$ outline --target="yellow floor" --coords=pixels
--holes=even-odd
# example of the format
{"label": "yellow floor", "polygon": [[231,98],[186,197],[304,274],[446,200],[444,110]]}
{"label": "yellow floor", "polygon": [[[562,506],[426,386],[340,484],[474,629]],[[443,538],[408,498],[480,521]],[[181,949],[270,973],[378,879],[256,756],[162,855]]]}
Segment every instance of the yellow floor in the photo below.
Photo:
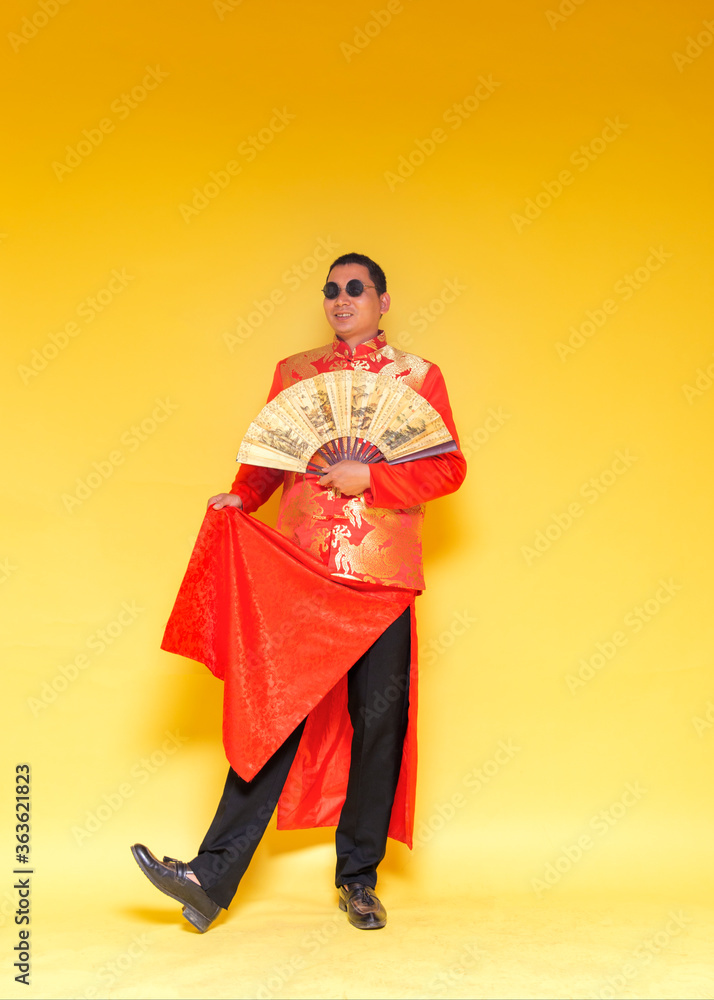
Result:
{"label": "yellow floor", "polygon": [[[51,894],[37,878],[33,927],[32,983],[29,988],[15,983],[6,972],[9,987],[2,997],[73,998],[418,998],[714,998],[714,906],[670,892],[650,896],[580,895],[563,886],[539,900],[533,895],[442,894],[437,883],[427,889],[415,886],[407,871],[385,873],[378,888],[389,914],[387,927],[372,933],[353,929],[338,908],[330,882],[331,848],[326,844],[307,851],[289,851],[248,874],[231,908],[202,936],[183,920],[178,905],[155,890],[135,866],[127,849],[124,859],[112,859],[114,874],[53,884]],[[15,930],[6,918],[3,937],[7,942]]]}

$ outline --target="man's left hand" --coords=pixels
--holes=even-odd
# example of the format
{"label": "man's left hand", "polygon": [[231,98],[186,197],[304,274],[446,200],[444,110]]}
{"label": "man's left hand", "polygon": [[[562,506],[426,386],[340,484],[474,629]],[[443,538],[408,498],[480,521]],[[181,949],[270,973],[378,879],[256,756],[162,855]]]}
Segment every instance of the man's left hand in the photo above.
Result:
{"label": "man's left hand", "polygon": [[343,494],[349,496],[358,495],[370,487],[370,473],[368,464],[353,460],[343,460],[327,468],[326,473],[318,481],[319,485],[325,487],[331,487],[338,490]]}

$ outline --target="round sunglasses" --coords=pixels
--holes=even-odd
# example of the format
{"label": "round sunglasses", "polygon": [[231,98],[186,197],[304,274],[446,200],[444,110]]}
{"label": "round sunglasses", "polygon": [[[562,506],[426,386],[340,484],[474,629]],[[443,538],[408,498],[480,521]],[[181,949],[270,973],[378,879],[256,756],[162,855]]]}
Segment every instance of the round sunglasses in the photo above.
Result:
{"label": "round sunglasses", "polygon": [[[363,292],[365,288],[373,288],[377,286],[373,285],[365,285],[360,279],[350,279],[347,283],[344,289],[349,297],[359,297]],[[331,281],[326,283],[322,290],[324,297],[328,299],[336,299],[342,289],[336,282]]]}

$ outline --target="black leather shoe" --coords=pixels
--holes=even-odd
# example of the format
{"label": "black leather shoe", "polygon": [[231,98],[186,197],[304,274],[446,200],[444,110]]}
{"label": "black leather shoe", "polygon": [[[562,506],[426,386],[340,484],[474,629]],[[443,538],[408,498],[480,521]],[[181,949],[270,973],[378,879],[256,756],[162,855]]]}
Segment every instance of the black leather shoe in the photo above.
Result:
{"label": "black leather shoe", "polygon": [[360,929],[378,929],[385,926],[387,919],[386,910],[376,895],[373,889],[368,886],[357,883],[350,883],[339,888],[339,906],[342,911],[346,911],[350,923]]}
{"label": "black leather shoe", "polygon": [[132,854],[143,872],[156,888],[184,905],[182,911],[185,918],[203,934],[221,911],[221,907],[212,901],[203,888],[187,876],[187,865],[176,859],[164,858],[163,862],[159,861],[148,848],[141,844],[136,844],[131,847]]}

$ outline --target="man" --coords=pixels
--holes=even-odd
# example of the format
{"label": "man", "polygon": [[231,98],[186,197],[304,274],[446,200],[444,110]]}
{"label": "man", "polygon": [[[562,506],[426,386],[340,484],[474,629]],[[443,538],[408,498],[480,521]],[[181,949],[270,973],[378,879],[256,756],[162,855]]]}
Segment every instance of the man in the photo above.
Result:
{"label": "man", "polygon": [[[283,483],[277,530],[326,566],[330,576],[356,587],[376,584],[401,595],[406,606],[346,672],[346,691],[340,694],[352,728],[347,777],[341,788],[326,778],[332,762],[322,731],[328,697],[311,711],[250,781],[230,769],[218,811],[195,857],[188,865],[170,857],[160,861],[142,844],[131,848],[138,864],[156,887],[184,905],[184,916],[202,932],[230,902],[279,800],[296,799],[289,787],[293,774],[308,775],[296,796],[311,799],[309,818],[294,825],[336,825],[338,905],[358,929],[379,929],[386,924],[386,911],[376,895],[377,868],[385,854],[387,835],[396,835],[411,845],[412,813],[406,821],[406,834],[395,833],[395,796],[404,784],[405,735],[410,727],[410,690],[416,662],[413,599],[423,588],[420,535],[425,501],[458,490],[465,476],[465,460],[459,450],[398,465],[341,460],[317,477],[241,465],[230,492],[210,497],[208,508],[236,507],[251,514]],[[325,315],[335,335],[331,344],[287,358],[278,364],[268,399],[295,382],[328,371],[358,369],[384,373],[403,381],[427,399],[441,415],[453,438],[458,442],[442,374],[436,365],[388,345],[379,323],[391,305],[384,272],[367,256],[349,253],[333,261],[323,290]],[[300,801],[292,811],[302,817]]]}

